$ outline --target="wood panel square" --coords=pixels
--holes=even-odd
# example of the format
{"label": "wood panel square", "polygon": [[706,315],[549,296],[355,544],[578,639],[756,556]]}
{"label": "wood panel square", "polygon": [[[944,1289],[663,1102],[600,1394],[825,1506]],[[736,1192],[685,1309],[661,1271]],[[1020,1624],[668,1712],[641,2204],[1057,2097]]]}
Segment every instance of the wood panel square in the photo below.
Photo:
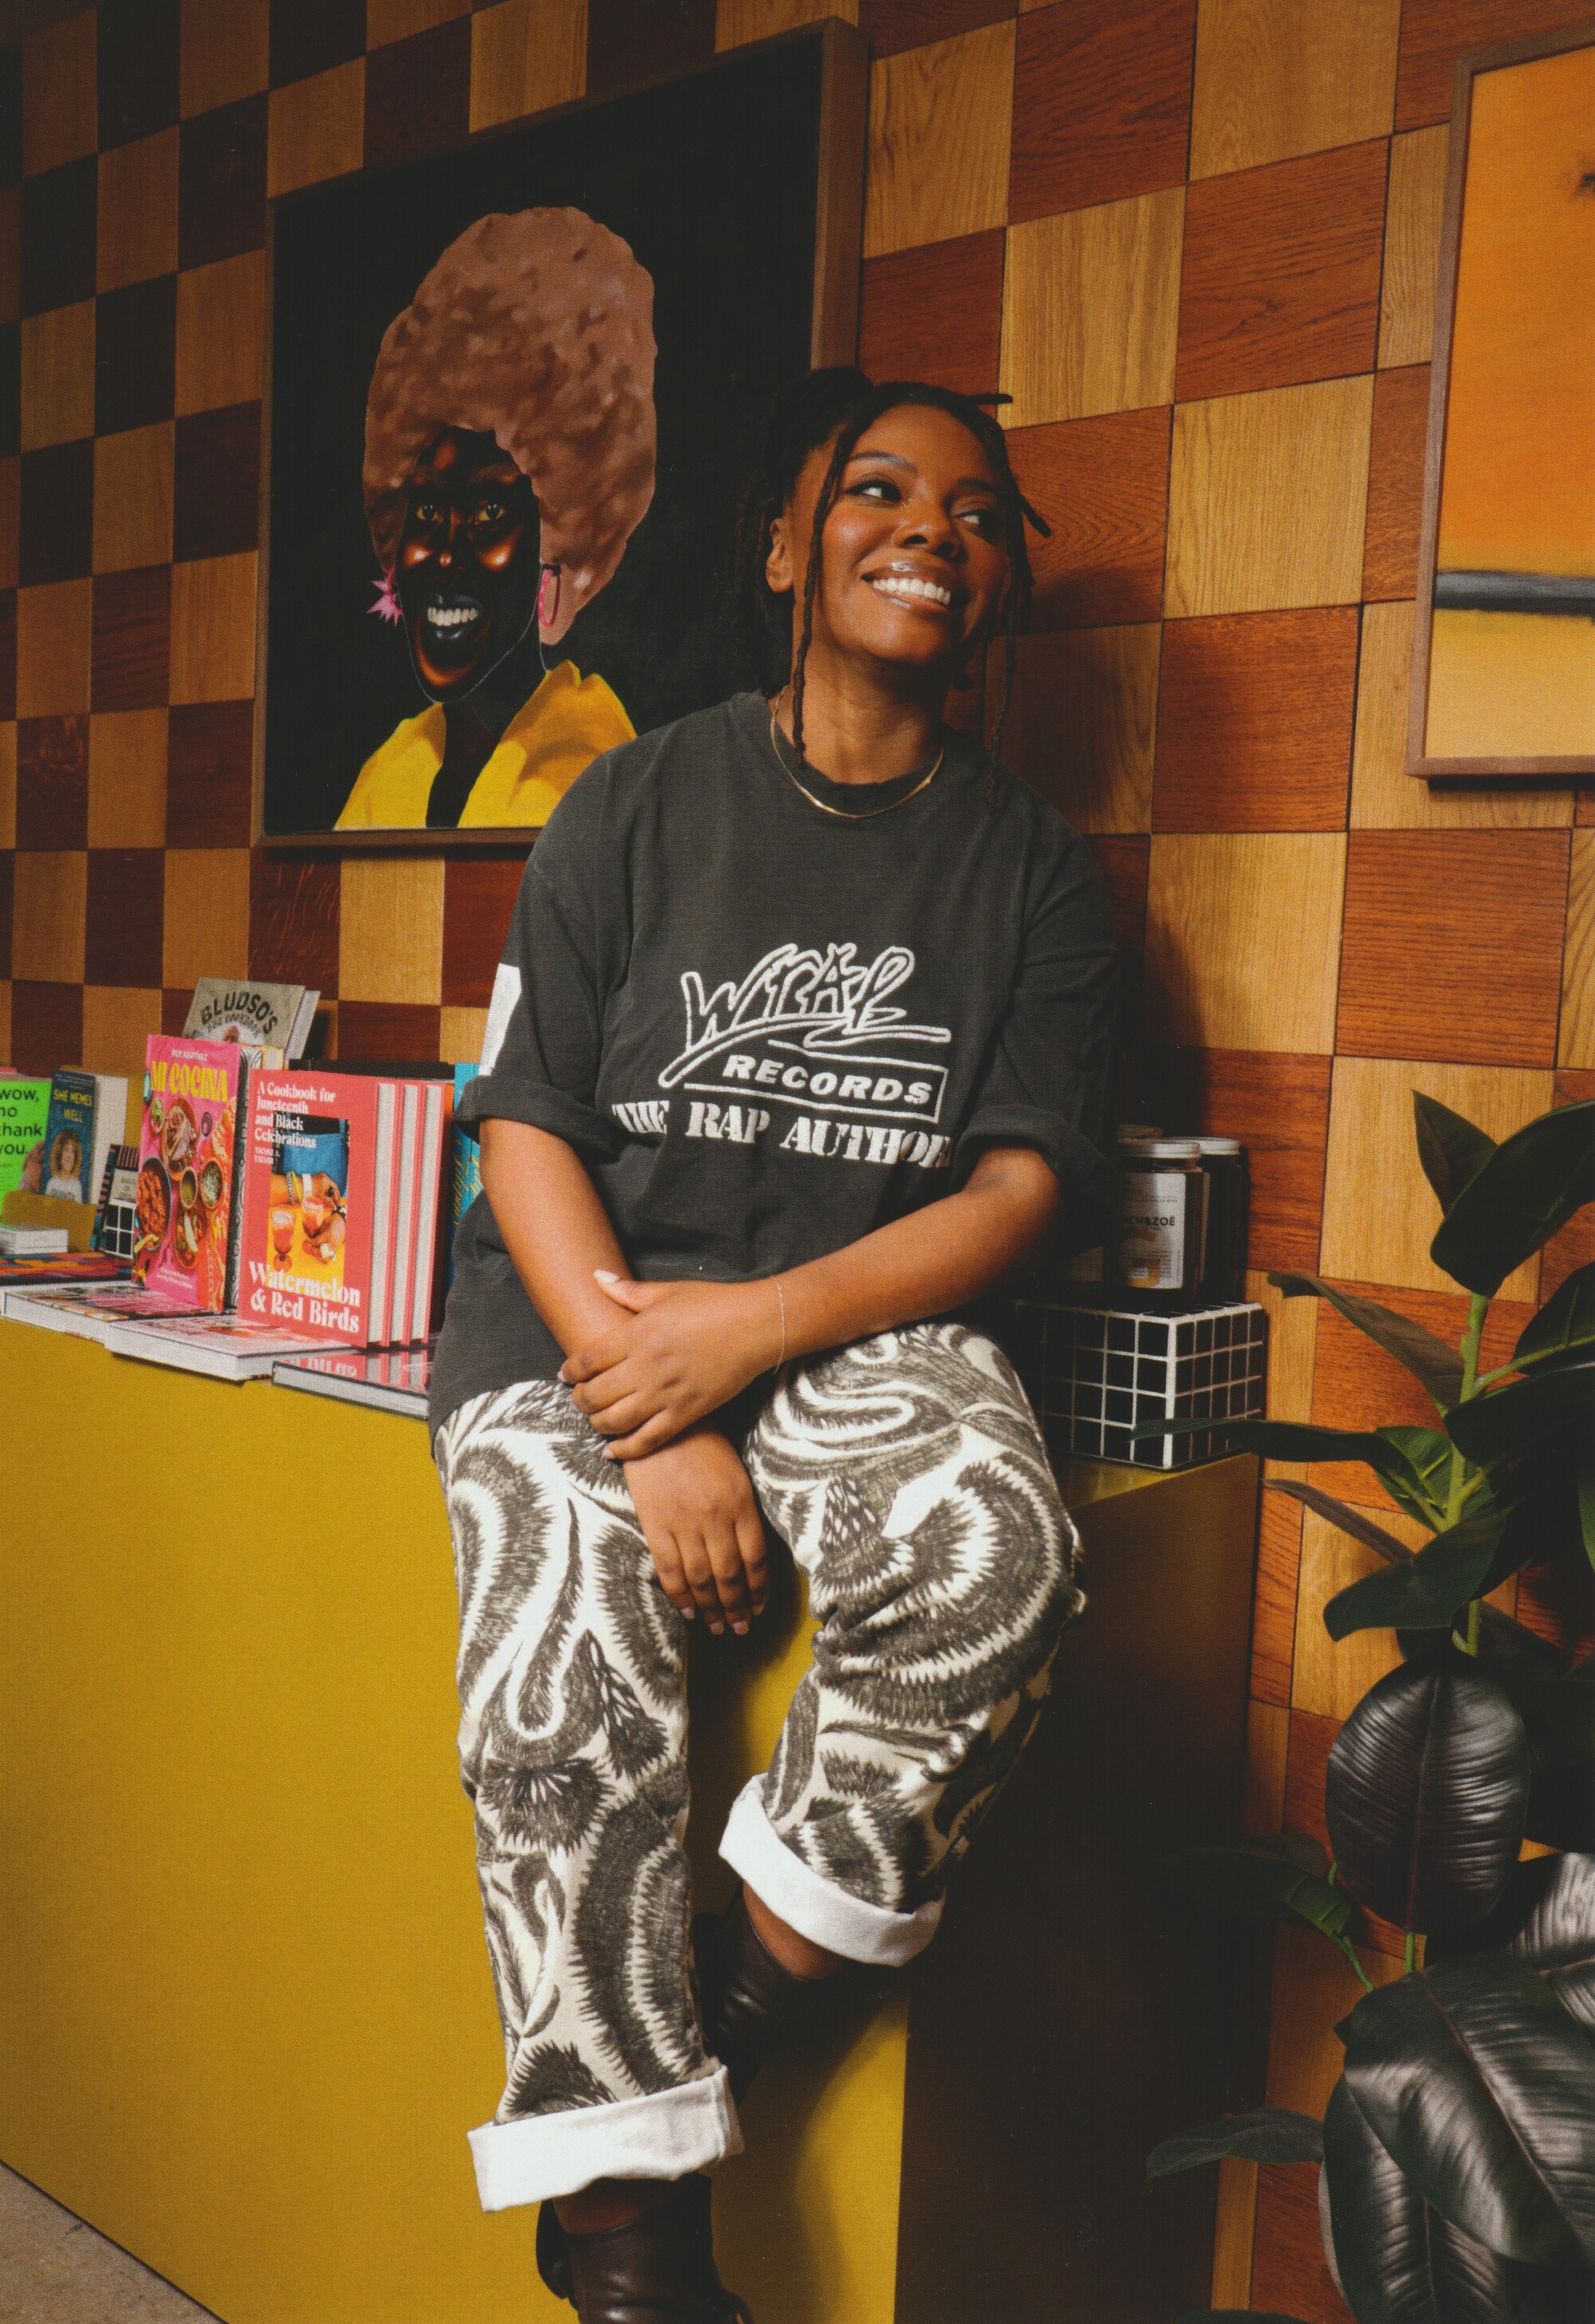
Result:
{"label": "wood panel square", "polygon": [[264,245],[269,100],[259,94],[183,121],[180,149],[180,266],[187,270]]}
{"label": "wood panel square", "polygon": [[1398,131],[1448,120],[1452,111],[1454,63],[1461,55],[1551,32],[1584,26],[1590,22],[1589,0],[1404,0],[1394,122]]}
{"label": "wood panel square", "polygon": [[1415,596],[1430,390],[1430,367],[1426,364],[1378,372],[1374,383],[1362,588],[1365,602]]}
{"label": "wood panel square", "polygon": [[161,993],[158,985],[149,989],[88,983],[83,990],[82,1062],[88,1071],[123,1074],[128,1081],[127,1120],[124,1134],[126,1142],[136,1143],[142,1111],[142,1088],[148,1038],[161,1030]]}
{"label": "wood panel square", "polygon": [[25,180],[21,192],[21,307],[24,316],[92,298],[95,290],[97,164],[91,155],[44,176]]}
{"label": "wood panel square", "polygon": [[172,582],[171,699],[173,703],[238,700],[254,694],[256,558],[253,552],[174,566]]}
{"label": "wood panel square", "polygon": [[1449,150],[1448,124],[1391,139],[1378,361],[1382,367],[1430,362],[1433,353],[1439,254]]}
{"label": "wood panel square", "polygon": [[1595,1068],[1595,831],[1585,828],[1572,834],[1563,978],[1563,993],[1558,1061],[1562,1066],[1581,1069]]}
{"label": "wood panel square", "polygon": [[266,190],[270,198],[360,169],[364,159],[364,60],[358,57],[328,71],[282,88],[274,86],[270,99]]}
{"label": "wood panel square", "polygon": [[259,526],[261,409],[257,401],[180,417],[175,423],[173,487],[173,551],[178,561],[222,558],[255,548]]}
{"label": "wood panel square", "polygon": [[171,554],[173,423],[168,421],[98,438],[94,447],[93,566],[97,573],[115,572],[170,561]]}
{"label": "wood panel square", "polygon": [[169,851],[166,859],[162,984],[166,989],[192,988],[200,975],[243,977],[248,973],[250,858],[248,849]]}
{"label": "wood panel square", "polygon": [[1566,785],[1534,787],[1513,784],[1497,789],[1431,784],[1407,776],[1406,763],[1414,609],[1410,602],[1369,604],[1363,610],[1351,797],[1352,827],[1568,827],[1573,817],[1573,795]]}
{"label": "wood panel square", "polygon": [[157,847],[164,844],[168,714],[163,709],[99,715],[89,720],[88,795],[88,841],[89,847]]}
{"label": "wood panel square", "polygon": [[[1314,2176],[1297,2168],[1277,2167],[1258,2170],[1250,2298],[1300,2319],[1302,2324],[1344,2324],[1346,2310],[1325,2264],[1319,2228]],[[1358,1997],[1353,1990],[1347,2006]]]}
{"label": "wood panel square", "polygon": [[0,455],[9,457],[16,456],[20,449],[20,323],[0,325]]}
{"label": "wood panel square", "polygon": [[23,159],[24,174],[33,176],[94,152],[97,143],[96,13],[88,9],[29,36],[22,44]]}
{"label": "wood panel square", "polygon": [[1417,833],[1359,831],[1350,840],[1336,1048],[1358,1056],[1399,1057],[1419,1045],[1430,1058],[1485,1065],[1552,1065],[1555,1057],[1569,840],[1564,833],[1521,831]]}
{"label": "wood panel square", "polygon": [[871,71],[863,251],[867,257],[923,243],[940,242],[1005,224],[1007,215],[1014,48],[1013,23],[1001,22],[879,61]]}
{"label": "wood panel square", "polygon": [[1117,0],[1074,0],[1068,7],[1048,7],[1020,16],[1015,58],[1013,139],[1010,216],[1016,221],[1178,186],[1185,177],[1196,0],[1142,0],[1131,10]]}
{"label": "wood panel square", "polygon": [[24,849],[61,850],[82,849],[87,840],[88,719],[80,715],[23,719],[15,724],[16,844]]}
{"label": "wood panel square", "polygon": [[100,0],[97,14],[98,143],[102,152],[146,138],[177,122],[179,105],[180,0]]}
{"label": "wood panel square", "polygon": [[78,1062],[82,1053],[82,984],[78,981],[57,983],[18,981],[11,986],[11,1056],[17,1068],[27,1074],[51,1074],[60,1065]]}
{"label": "wood panel square", "polygon": [[175,409],[180,415],[258,402],[262,390],[264,304],[264,269],[262,253],[249,253],[182,273],[178,277],[176,313]]}
{"label": "wood panel square", "polygon": [[1023,493],[1052,527],[1051,539],[1030,543],[1037,593],[1032,624],[1038,631],[1155,622],[1162,612],[1164,557],[1167,513],[1169,411],[1153,409],[1011,431],[1007,447]]}
{"label": "wood panel square", "polygon": [[468,130],[472,42],[469,23],[462,20],[442,23],[411,37],[377,49],[365,60],[364,163],[370,168],[433,152],[464,139]]}
{"label": "wood panel square", "polygon": [[1360,584],[1372,396],[1372,379],[1365,375],[1176,406],[1169,492],[1166,609],[1171,617],[1357,602]]}
{"label": "wood panel square", "polygon": [[8,851],[14,848],[16,833],[16,785],[17,727],[15,720],[0,723],[0,859],[8,859]]}
{"label": "wood panel square", "polygon": [[587,94],[633,87],[709,60],[715,52],[715,0],[588,0]]}
{"label": "wood panel square", "polygon": [[158,423],[171,417],[173,401],[176,280],[171,275],[103,295],[97,305],[94,429],[99,436]]}
{"label": "wood panel square", "polygon": [[862,272],[859,362],[873,380],[926,379],[968,394],[989,394],[998,383],[1003,296],[1004,235],[996,229],[941,243],[920,245],[865,261]]}
{"label": "wood panel square", "polygon": [[158,134],[100,155],[98,171],[97,289],[105,291],[174,271],[177,265],[179,134],[175,125]]}
{"label": "wood panel square", "polygon": [[346,857],[342,865],[338,990],[341,1000],[435,1006],[440,1001],[444,898],[443,858]]}
{"label": "wood panel square", "polygon": [[170,724],[166,842],[171,847],[245,847],[250,842],[253,771],[254,705],[249,701],[188,705],[171,710]]}
{"label": "wood panel square", "polygon": [[89,851],[88,861],[85,978],[91,984],[125,983],[145,988],[159,987],[161,973],[164,877],[164,852],[159,849]]}
{"label": "wood panel square", "polygon": [[470,15],[473,0],[366,0],[365,41],[368,51],[404,39],[456,18]]}
{"label": "wood panel square", "polygon": [[418,1004],[360,1002],[340,1000],[337,1010],[337,1056],[356,1061],[397,1061],[423,1064],[440,1057],[441,1016],[440,1008]]}
{"label": "wood panel square", "polygon": [[318,989],[326,999],[337,993],[340,862],[323,855],[291,856],[255,850],[251,858],[251,923],[249,974],[263,980],[299,982]]}
{"label": "wood panel square", "polygon": [[[12,985],[8,978],[0,979],[0,1053],[10,1058],[14,1053],[12,1034]],[[7,943],[9,939],[8,921],[0,924]],[[0,903],[0,912],[9,908]],[[4,889],[4,881],[0,879],[0,890]]]}
{"label": "wood panel square", "polygon": [[1354,606],[1172,622],[1165,625],[1157,714],[1157,770],[1152,827],[1159,831],[1339,830],[1346,819],[1357,659],[1358,614]]}
{"label": "wood panel square", "polygon": [[1283,1707],[1289,1704],[1300,1555],[1302,1507],[1286,1497],[1265,1489],[1261,1499],[1249,1692],[1250,1701]]}
{"label": "wood panel square", "polygon": [[1392,1631],[1379,1629],[1362,1631],[1338,1642],[1331,1639],[1323,1625],[1323,1609],[1332,1597],[1383,1565],[1378,1554],[1338,1530],[1311,1510],[1304,1511],[1293,1681],[1293,1708],[1339,1720],[1347,1719],[1365,1692],[1401,1660]]}
{"label": "wood panel square", "polygon": [[1010,227],[1000,384],[1014,401],[1000,416],[1013,428],[1172,402],[1174,392],[1184,190],[1178,189],[1046,217]]}
{"label": "wood panel square", "polygon": [[1194,180],[1388,134],[1393,111],[1400,0],[1318,0],[1305,7],[1297,0],[1203,0],[1198,24],[1191,129],[1190,176]]}
{"label": "wood panel square", "polygon": [[500,5],[482,8],[473,16],[469,126],[473,132],[579,98],[585,90],[588,36],[586,0],[500,0]]}
{"label": "wood panel square", "polygon": [[441,1000],[450,1008],[485,1008],[491,1000],[494,978],[525,867],[520,860],[473,862],[449,858],[445,866],[442,936]]}
{"label": "wood panel square", "polygon": [[[14,854],[8,850],[0,853],[0,991],[4,996],[5,1006],[8,1010],[9,1004],[14,885]],[[10,1056],[9,1047],[0,1047],[0,1056]],[[4,1030],[0,1030],[0,1040],[5,1038]]]}
{"label": "wood panel square", "polygon": [[21,455],[18,502],[18,572],[23,586],[70,580],[90,573],[92,558],[93,445],[88,438]]}
{"label": "wood panel square", "polygon": [[1178,398],[1183,401],[1254,389],[1277,387],[1368,370],[1373,364],[1378,328],[1388,150],[1379,140],[1194,184],[1187,197],[1179,313]]}
{"label": "wood panel square", "polygon": [[91,705],[96,712],[140,710],[162,707],[167,700],[170,642],[171,567],[162,565],[99,576],[93,584]]}
{"label": "wood panel square", "polygon": [[[1160,630],[1157,623],[1036,634],[1019,640],[1013,696],[1004,733],[1003,755],[1006,763],[1059,809],[1077,830],[1091,833],[1147,832],[1150,826],[1154,737],[1156,729]],[[1000,687],[1000,649],[994,650],[987,699]]]}
{"label": "wood panel square", "polygon": [[856,23],[859,0],[716,0],[715,48],[721,52],[834,16]]}
{"label": "wood panel square", "polygon": [[0,461],[0,591],[14,591],[18,585],[20,567],[21,458],[14,456]]}
{"label": "wood panel square", "polygon": [[1015,14],[1015,0],[858,0],[856,21],[876,58],[882,58],[982,26]]}
{"label": "wood panel square", "polygon": [[95,424],[95,301],[91,299],[24,318],[21,325],[21,448],[25,451],[93,435]]}
{"label": "wood panel square", "polygon": [[14,590],[0,591],[0,718],[13,720],[16,717],[17,666],[18,593]]}
{"label": "wood panel square", "polygon": [[84,578],[41,587],[20,589],[16,595],[16,714],[24,717],[86,711],[89,708],[92,582]]}
{"label": "wood panel square", "polygon": [[19,186],[12,185],[0,188],[0,322],[12,323],[20,318],[22,308],[21,191]]}
{"label": "wood panel square", "polygon": [[479,1061],[484,1043],[488,1011],[484,1009],[460,1009],[443,1007],[439,1013],[439,1056],[448,1063],[475,1063]]}
{"label": "wood panel square", "polygon": [[1145,835],[1093,834],[1088,839],[1089,850],[1102,875],[1111,915],[1113,939],[1119,954],[1119,982],[1117,999],[1117,1037],[1122,1052],[1132,1052],[1139,1040],[1143,956],[1146,929],[1148,874],[1148,841]]}
{"label": "wood panel square", "polygon": [[[1341,1056],[1335,1060],[1332,1096],[1321,1271],[1332,1278],[1455,1292],[1456,1286],[1427,1257],[1441,1213],[1417,1159],[1412,1101],[1415,1089],[1434,1098],[1499,1141],[1551,1107],[1553,1090],[1551,1072]],[[1532,1260],[1506,1279],[1501,1293],[1509,1299],[1534,1300],[1536,1263]]]}
{"label": "wood panel square", "polygon": [[362,55],[366,41],[365,0],[271,0],[270,77],[272,89],[318,75]]}
{"label": "wood panel square", "polygon": [[73,982],[83,977],[86,916],[86,853],[80,850],[44,853],[19,851],[15,856],[12,976],[36,982]]}
{"label": "wood panel square", "polygon": [[1154,1117],[1171,1133],[1238,1138],[1247,1149],[1251,1181],[1248,1265],[1254,1270],[1291,1268],[1312,1270],[1317,1266],[1329,1116],[1331,1062],[1327,1056],[1187,1047],[1168,1052],[1159,1060],[1153,1090]]}
{"label": "wood panel square", "polygon": [[250,97],[267,88],[269,67],[269,0],[181,0],[180,98],[182,117],[208,112]]}
{"label": "wood panel square", "polygon": [[1161,1037],[1178,1045],[1323,1055],[1332,1051],[1345,847],[1344,836],[1328,833],[1154,835],[1151,844],[1147,966],[1148,1018]]}
{"label": "wood panel square", "polygon": [[[1572,1273],[1581,1267],[1595,1264],[1595,1205],[1586,1204],[1545,1244],[1542,1253],[1540,1298],[1548,1300]],[[1595,1101],[1595,1070],[1559,1069],[1554,1078],[1553,1102],[1555,1106]]]}

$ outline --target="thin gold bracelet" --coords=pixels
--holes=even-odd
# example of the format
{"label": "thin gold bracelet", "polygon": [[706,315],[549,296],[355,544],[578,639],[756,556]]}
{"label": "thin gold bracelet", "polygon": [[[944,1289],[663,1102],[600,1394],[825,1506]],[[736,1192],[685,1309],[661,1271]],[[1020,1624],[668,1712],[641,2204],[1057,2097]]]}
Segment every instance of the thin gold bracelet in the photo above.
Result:
{"label": "thin gold bracelet", "polygon": [[771,1279],[777,1293],[780,1323],[779,1351],[773,1370],[779,1373],[786,1360],[787,1334],[787,1315],[783,1288],[779,1276]]}

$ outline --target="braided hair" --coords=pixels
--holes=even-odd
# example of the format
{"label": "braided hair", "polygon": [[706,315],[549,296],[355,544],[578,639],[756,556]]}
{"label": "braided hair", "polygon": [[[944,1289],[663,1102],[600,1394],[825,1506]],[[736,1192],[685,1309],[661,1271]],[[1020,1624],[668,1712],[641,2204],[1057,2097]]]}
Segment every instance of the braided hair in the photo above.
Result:
{"label": "braided hair", "polygon": [[[1002,687],[985,761],[988,789],[996,787],[1003,730],[1010,701],[1019,639],[1030,612],[1033,583],[1026,537],[1027,521],[1045,537],[1050,530],[1024,500],[1011,467],[1004,431],[980,401],[946,388],[917,380],[873,383],[855,366],[836,366],[814,372],[779,390],[766,416],[758,461],[742,502],[736,536],[733,584],[739,641],[767,693],[778,692],[790,677],[793,687],[793,742],[800,765],[807,764],[803,738],[805,680],[821,565],[822,534],[846,467],[862,435],[883,414],[908,404],[941,410],[958,421],[982,446],[996,480],[1010,578],[996,616],[1005,644]],[[792,650],[793,602],[770,589],[766,575],[772,524],[790,505],[801,471],[812,454],[828,444],[832,450],[813,519],[796,657]]]}

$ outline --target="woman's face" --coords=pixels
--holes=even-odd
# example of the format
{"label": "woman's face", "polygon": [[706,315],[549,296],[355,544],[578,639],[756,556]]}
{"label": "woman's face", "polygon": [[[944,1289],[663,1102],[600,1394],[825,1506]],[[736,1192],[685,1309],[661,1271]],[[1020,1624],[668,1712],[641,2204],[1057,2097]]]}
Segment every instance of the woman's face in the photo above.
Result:
{"label": "woman's face", "polygon": [[[889,411],[865,430],[848,462],[824,528],[822,586],[816,595],[813,633],[845,653],[949,678],[995,622],[1010,575],[998,481],[983,447],[956,419],[933,407],[908,405]],[[832,456],[826,445],[806,462],[789,508],[774,525],[767,576],[776,593],[791,588],[800,614],[814,514]]]}
{"label": "woman's face", "polygon": [[539,509],[530,484],[489,433],[443,430],[418,462],[410,482],[408,511],[393,577],[415,669],[423,688],[433,700],[446,702],[466,695],[524,635],[536,610],[540,576]]}

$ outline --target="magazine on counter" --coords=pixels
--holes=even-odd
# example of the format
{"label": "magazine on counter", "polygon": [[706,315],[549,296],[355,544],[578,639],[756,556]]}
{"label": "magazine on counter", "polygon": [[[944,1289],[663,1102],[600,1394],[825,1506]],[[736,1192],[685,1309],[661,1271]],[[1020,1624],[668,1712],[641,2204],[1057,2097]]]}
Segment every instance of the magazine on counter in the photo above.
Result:
{"label": "magazine on counter", "polygon": [[385,1230],[391,1163],[379,1189],[377,1165],[383,1104],[377,1080],[314,1066],[259,1073],[253,1079],[244,1157],[239,1314],[247,1321],[306,1340],[365,1344],[372,1331],[373,1251]]}
{"label": "magazine on counter", "polygon": [[23,1287],[55,1283],[81,1282],[100,1286],[128,1278],[128,1265],[106,1252],[68,1252],[0,1258],[0,1286]]}
{"label": "magazine on counter", "polygon": [[423,1346],[325,1352],[283,1359],[273,1367],[272,1377],[277,1385],[425,1420],[431,1368],[436,1344],[435,1339]]}
{"label": "magazine on counter", "polygon": [[202,1374],[235,1384],[269,1376],[275,1363],[287,1357],[312,1352],[321,1345],[319,1339],[228,1314],[192,1314],[160,1320],[106,1318],[102,1342],[111,1353]]}
{"label": "magazine on counter", "polygon": [[170,1320],[192,1311],[176,1310],[160,1296],[127,1283],[88,1282],[66,1284],[9,1286],[0,1289],[0,1317],[103,1342],[107,1324],[114,1320]]}
{"label": "magazine on counter", "polygon": [[132,1257],[135,1278],[181,1308],[219,1313],[227,1303],[235,1238],[237,1126],[254,1053],[242,1045],[152,1035],[147,1043],[144,1099],[135,1194],[137,1237]]}

